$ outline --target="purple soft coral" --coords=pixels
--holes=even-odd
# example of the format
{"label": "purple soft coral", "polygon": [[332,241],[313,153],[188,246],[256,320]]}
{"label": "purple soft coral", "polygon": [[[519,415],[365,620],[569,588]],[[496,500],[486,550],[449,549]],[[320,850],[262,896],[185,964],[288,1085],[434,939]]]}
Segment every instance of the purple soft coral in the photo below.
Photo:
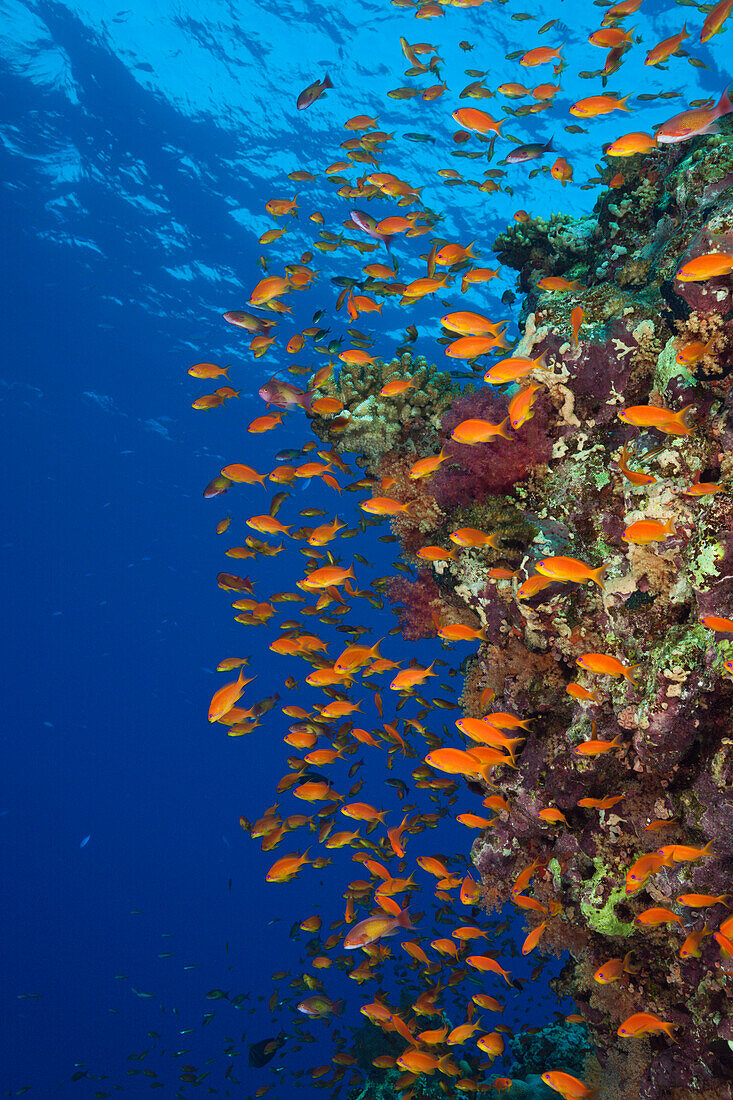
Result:
{"label": "purple soft coral", "polygon": [[[535,404],[533,417],[507,439],[500,436],[490,443],[473,445],[459,444],[448,437],[444,449],[450,457],[435,475],[432,485],[432,492],[441,507],[446,509],[474,504],[490,495],[506,494],[512,486],[526,477],[533,467],[549,462],[552,451],[552,441],[549,435],[550,407],[547,397],[539,395]],[[508,400],[489,388],[484,388],[457,400],[443,418],[442,429],[448,436],[458,424],[467,419],[484,419],[497,424],[507,416]]]}

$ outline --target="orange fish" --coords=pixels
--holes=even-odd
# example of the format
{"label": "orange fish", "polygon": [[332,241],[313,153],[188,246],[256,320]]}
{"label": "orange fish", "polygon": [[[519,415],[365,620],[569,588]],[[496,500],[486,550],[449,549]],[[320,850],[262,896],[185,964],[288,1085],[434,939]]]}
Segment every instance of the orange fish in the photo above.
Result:
{"label": "orange fish", "polygon": [[712,100],[705,106],[692,109],[678,114],[658,128],[656,134],[656,140],[660,143],[676,143],[689,140],[694,137],[706,133],[715,132],[715,124],[718,119],[730,113],[733,109],[727,88],[722,94],[717,106],[712,106]]}
{"label": "orange fish", "polygon": [[617,1029],[617,1034],[622,1037],[629,1038],[641,1038],[647,1035],[664,1031],[674,1041],[673,1028],[677,1026],[673,1023],[664,1021],[654,1014],[642,1012],[634,1014],[625,1020]]}
{"label": "orange fish", "polygon": [[306,588],[323,589],[344,584],[350,579],[355,579],[352,565],[347,569],[337,566],[326,566],[316,570],[309,574],[305,581],[301,582]]}
{"label": "orange fish", "polygon": [[718,632],[733,633],[733,619],[711,615],[701,617],[700,622],[708,628]]}
{"label": "orange fish", "polygon": [[714,841],[710,840],[703,848],[686,845],[670,845],[664,846],[658,849],[656,853],[665,858],[669,858],[674,862],[691,862],[696,861],[704,856],[712,854],[710,850]]}
{"label": "orange fish", "polygon": [[674,519],[663,522],[651,519],[637,521],[626,528],[620,537],[626,542],[638,545],[647,545],[653,542],[666,540],[670,535],[674,535]]}
{"label": "orange fish", "polygon": [[204,410],[222,406],[225,400],[223,396],[215,393],[216,394],[208,394],[196,399],[192,404],[191,407],[197,410]]}
{"label": "orange fish", "polygon": [[383,822],[388,810],[378,811],[372,806],[366,803],[355,802],[340,807],[340,812],[345,815],[355,820],[374,821],[378,821]]}
{"label": "orange fish", "polygon": [[657,148],[656,138],[643,132],[634,132],[618,138],[605,149],[605,155],[613,157],[625,157],[648,152]]}
{"label": "orange fish", "polygon": [[632,685],[636,686],[636,681],[633,675],[633,670],[641,666],[637,664],[625,666],[616,658],[610,655],[597,653],[587,653],[576,659],[576,663],[581,667],[595,673],[617,677],[624,676]]}
{"label": "orange fish", "polygon": [[[651,475],[631,470],[628,465],[628,461],[630,457],[630,453],[626,444],[624,444],[621,454],[618,459],[618,465],[621,472],[626,480],[635,485],[654,484],[657,479]],[[656,451],[646,453],[643,457],[647,458],[658,452]]]}
{"label": "orange fish", "polygon": [[491,957],[483,955],[475,955],[466,957],[465,961],[468,965],[478,970],[483,973],[496,973],[502,976],[508,985],[512,985],[509,972],[503,969],[497,961]]}
{"label": "orange fish", "polygon": [[641,856],[636,860],[627,873],[626,878],[626,893],[629,895],[641,889],[652,874],[656,874],[663,866],[672,866],[672,860],[655,851]]}
{"label": "orange fish", "polygon": [[360,508],[364,511],[370,514],[383,516],[409,513],[415,502],[411,501],[405,504],[399,502],[389,497],[374,497],[360,503]]}
{"label": "orange fish", "polygon": [[252,467],[244,464],[231,464],[221,469],[221,474],[233,482],[238,483],[250,484],[258,482],[264,487],[265,475],[258,474]]}
{"label": "orange fish", "polygon": [[346,935],[343,946],[347,951],[368,946],[383,938],[394,935],[398,929],[413,929],[408,910],[404,908],[395,916],[383,912],[373,914],[355,925]]}
{"label": "orange fish", "polygon": [[571,557],[560,556],[541,559],[535,565],[537,572],[555,581],[584,583],[590,580],[603,589],[602,577],[607,565],[594,568],[579,560]]}
{"label": "orange fish", "polygon": [[322,525],[314,529],[308,538],[308,544],[314,546],[323,546],[334,539],[338,531],[346,527],[346,525],[339,523],[337,516],[332,523],[328,524]]}
{"label": "orange fish", "polygon": [[638,427],[653,427],[666,434],[685,436],[691,434],[691,429],[685,422],[684,418],[685,414],[693,405],[688,405],[678,412],[674,412],[654,406],[631,406],[616,415],[625,422]]}
{"label": "orange fish", "polygon": [[569,824],[563,813],[559,810],[555,808],[546,808],[539,811],[537,816],[550,824],[562,822],[567,825]]}
{"label": "orange fish", "polygon": [[599,697],[596,693],[592,692],[575,682],[571,682],[566,687],[566,693],[577,700],[599,702]]}
{"label": "orange fish", "polygon": [[397,379],[386,384],[379,390],[379,396],[390,397],[397,396],[405,392],[412,387],[414,383],[412,378],[405,378],[403,379]]}
{"label": "orange fish", "polygon": [[218,690],[211,699],[208,715],[209,722],[217,722],[232,709],[241,697],[247,684],[251,683],[253,679],[244,679],[243,674],[244,670],[242,666],[237,680],[226,685]]}
{"label": "orange fish", "polygon": [[449,539],[457,545],[465,547],[490,547],[497,550],[500,549],[498,542],[497,536],[493,534],[487,536],[485,533],[472,528],[460,528],[450,534]]}
{"label": "orange fish", "polygon": [[545,362],[545,353],[534,359],[530,359],[523,357],[517,357],[502,359],[491,366],[484,376],[484,381],[491,385],[504,385],[508,383],[518,381],[526,376],[534,370],[547,370]]}
{"label": "orange fish", "polygon": [[488,639],[483,628],[478,629],[472,628],[462,624],[448,624],[438,628],[437,632],[438,636],[448,641],[466,641],[479,639],[485,641]]}
{"label": "orange fish", "polygon": [[727,904],[726,899],[731,896],[730,894],[714,895],[691,893],[693,894],[682,894],[676,898],[677,902],[686,906],[693,908],[701,908],[718,904]]}
{"label": "orange fish", "polygon": [[478,1048],[492,1057],[497,1057],[503,1053],[505,1046],[502,1034],[497,1031],[481,1036],[477,1041]]}
{"label": "orange fish", "polygon": [[503,120],[496,121],[487,113],[475,108],[461,108],[453,112],[452,117],[462,127],[467,130],[484,134],[490,132],[500,134]]}
{"label": "orange fish", "polygon": [[553,1070],[542,1073],[541,1080],[548,1086],[560,1094],[564,1100],[591,1100],[598,1094],[599,1089],[591,1089],[580,1080],[572,1075],[563,1071]]}
{"label": "orange fish", "polygon": [[577,348],[579,331],[584,319],[584,312],[582,306],[576,306],[571,313],[571,320],[573,343]]}
{"label": "orange fish", "polygon": [[424,477],[430,476],[449,457],[442,448],[439,454],[418,460],[408,471],[408,477],[412,480],[417,480]]}
{"label": "orange fish", "polygon": [[573,177],[573,169],[565,157],[558,157],[551,168],[551,174],[553,178],[559,180],[564,185],[568,182],[572,181]]}
{"label": "orange fish", "polygon": [[463,421],[454,428],[450,437],[461,444],[472,445],[488,442],[496,436],[501,436],[506,439],[512,439],[505,429],[509,418],[507,417],[497,425],[482,419],[470,419]]}
{"label": "orange fish", "polygon": [[553,60],[561,60],[562,56],[559,48],[541,47],[537,47],[524,53],[519,60],[522,65],[526,67],[534,67],[538,65],[547,63]]}
{"label": "orange fish", "polygon": [[482,762],[473,754],[464,750],[444,747],[433,751],[425,757],[426,762],[432,767],[449,774],[470,775],[481,775]]}
{"label": "orange fish", "polygon": [[677,271],[675,277],[678,282],[690,282],[703,281],[729,274],[733,269],[733,254],[725,252],[714,252],[700,255],[682,265]]}
{"label": "orange fish", "polygon": [[445,327],[462,335],[496,335],[498,331],[505,322],[493,323],[482,315],[468,311],[446,314],[441,319],[441,324]]}
{"label": "orange fish", "polygon": [[457,244],[450,244],[446,245],[439,250],[435,257],[435,263],[439,266],[450,266],[468,259],[474,259],[475,257],[473,250],[474,240],[470,244],[464,247]]}
{"label": "orange fish", "polygon": [[634,952],[628,952],[624,958],[616,958],[609,960],[601,965],[595,972],[593,976],[594,980],[601,984],[608,984],[621,978],[624,973],[636,973],[638,968],[633,965],[631,961]]}
{"label": "orange fish", "polygon": [[259,417],[252,421],[247,428],[248,432],[255,434],[259,434],[273,429],[282,423],[283,417],[281,413],[270,414]]}
{"label": "orange fish", "polygon": [[308,849],[301,857],[296,853],[281,858],[274,863],[266,875],[266,882],[276,882],[280,883],[290,881],[297,873],[302,866],[313,862],[308,859]]}
{"label": "orange fish", "polygon": [[619,110],[629,111],[626,105],[629,95],[619,99],[611,95],[598,95],[587,97],[578,101],[569,108],[571,114],[581,118],[593,118]]}
{"label": "orange fish", "polygon": [[505,346],[501,336],[491,335],[479,335],[477,336],[463,336],[449,344],[445,350],[445,354],[452,358],[472,360],[485,355],[494,348],[498,346]]}
{"label": "orange fish", "polygon": [[733,0],[720,0],[707,15],[700,33],[700,42],[704,43],[721,30],[723,24],[728,17],[733,6]]}
{"label": "orange fish", "polygon": [[197,363],[188,370],[188,374],[195,378],[204,379],[215,379],[221,376],[228,377],[227,373],[229,366],[221,368],[214,364],[210,363]]}
{"label": "orange fish", "polygon": [[527,599],[531,598],[553,583],[553,578],[543,576],[538,573],[526,579],[517,589],[517,595],[519,599]]}
{"label": "orange fish", "polygon": [[573,752],[578,755],[587,757],[601,755],[621,745],[621,735],[619,734],[611,741],[607,741],[591,739],[580,743],[574,747]]}
{"label": "orange fish", "polygon": [[247,525],[259,533],[289,535],[290,530],[290,526],[284,526],[276,517],[269,515],[260,515],[251,517],[245,521]]}
{"label": "orange fish", "polygon": [[682,41],[690,36],[686,31],[686,24],[684,24],[682,30],[675,35],[668,38],[660,42],[648,52],[645,62],[646,66],[656,65],[662,63],[677,52],[682,43]]}
{"label": "orange fish", "polygon": [[508,409],[509,418],[512,428],[517,430],[534,416],[533,407],[535,395],[542,388],[537,384],[531,382],[512,397]]}
{"label": "orange fish", "polygon": [[682,923],[681,917],[669,909],[664,907],[653,907],[643,911],[635,917],[634,923],[639,925],[651,927],[656,927],[663,924],[676,923]]}
{"label": "orange fish", "polygon": [[679,953],[681,958],[685,959],[690,958],[699,958],[701,955],[701,948],[703,939],[710,934],[710,930],[705,924],[702,929],[689,933],[682,945]]}
{"label": "orange fish", "polygon": [[561,276],[547,276],[537,283],[538,288],[549,291],[557,292],[560,291],[572,291],[577,292],[586,288],[577,280],[570,280]]}

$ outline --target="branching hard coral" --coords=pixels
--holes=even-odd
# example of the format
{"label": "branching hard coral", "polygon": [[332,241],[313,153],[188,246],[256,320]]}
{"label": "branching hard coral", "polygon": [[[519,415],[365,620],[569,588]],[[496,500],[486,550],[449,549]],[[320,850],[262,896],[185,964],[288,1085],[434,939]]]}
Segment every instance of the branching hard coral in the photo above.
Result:
{"label": "branching hard coral", "polygon": [[[439,426],[442,412],[449,407],[456,392],[455,384],[449,373],[439,371],[422,356],[414,357],[406,351],[401,357],[386,363],[379,359],[364,365],[343,364],[336,378],[332,378],[318,388],[319,395],[338,398],[343,405],[346,424],[336,437],[341,450],[363,454],[370,459],[375,458],[412,436],[421,446],[420,454],[430,453]],[[403,393],[392,396],[381,396],[380,391],[387,383],[398,379],[410,379],[412,386]],[[315,432],[325,439],[329,438],[330,418],[316,417],[313,424]]]}

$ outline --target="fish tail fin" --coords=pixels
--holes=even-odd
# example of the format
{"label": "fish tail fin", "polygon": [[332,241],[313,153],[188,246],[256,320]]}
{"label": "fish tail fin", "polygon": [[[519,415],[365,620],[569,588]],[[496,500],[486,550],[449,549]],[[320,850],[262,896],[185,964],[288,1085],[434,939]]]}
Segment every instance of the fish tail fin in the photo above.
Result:
{"label": "fish tail fin", "polygon": [[411,930],[415,929],[412,923],[409,911],[409,907],[406,907],[400,911],[396,918],[398,926],[405,929]]}
{"label": "fish tail fin", "polygon": [[508,440],[512,440],[512,436],[507,432],[506,427],[509,423],[510,418],[507,416],[500,424],[496,434]]}
{"label": "fish tail fin", "polygon": [[589,579],[596,583],[603,591],[604,585],[602,582],[603,575],[608,566],[606,562],[605,564],[594,570],[591,570],[589,574]]}
{"label": "fish tail fin", "polygon": [[632,959],[634,953],[633,949],[624,956],[623,963],[623,969],[625,973],[632,974],[640,973],[641,967],[639,964],[633,962]]}
{"label": "fish tail fin", "polygon": [[733,111],[733,104],[730,97],[731,85],[730,85],[725,88],[717,105],[716,109],[716,113],[719,118]]}
{"label": "fish tail fin", "polygon": [[634,686],[638,686],[638,680],[633,671],[641,667],[641,663],[636,663],[636,664],[629,666],[625,669],[623,674],[628,681],[630,683]]}
{"label": "fish tail fin", "polygon": [[323,89],[333,88],[334,87],[331,81],[330,77],[327,72],[324,76],[322,84]]}

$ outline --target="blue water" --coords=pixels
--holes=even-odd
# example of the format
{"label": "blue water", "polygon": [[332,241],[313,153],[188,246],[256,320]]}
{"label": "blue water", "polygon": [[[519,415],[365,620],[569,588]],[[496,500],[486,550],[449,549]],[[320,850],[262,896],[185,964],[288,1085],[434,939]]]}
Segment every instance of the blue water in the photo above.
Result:
{"label": "blue water", "polygon": [[[631,20],[643,37],[607,88],[620,94],[674,90],[682,99],[634,102],[634,113],[582,122],[588,134],[567,134],[569,104],[602,88],[577,73],[602,67],[605,54],[585,41],[600,22],[601,8],[566,0],[546,12],[562,21],[537,40],[535,22],[513,20],[519,2],[446,11],[444,18],[425,22],[384,2],[245,4],[34,3],[6,0],[0,6],[3,360],[0,364],[4,693],[0,810],[2,1085],[10,1096],[30,1085],[33,1096],[147,1095],[154,1082],[174,1097],[184,1063],[210,1075],[202,1086],[245,1096],[270,1083],[281,1100],[293,1094],[293,1071],[331,1062],[333,1026],[297,1017],[291,979],[303,974],[305,935],[291,941],[290,925],[318,910],[327,924],[343,917],[343,889],[361,870],[343,850],[323,872],[308,868],[288,886],[266,886],[264,876],[277,854],[305,847],[304,832],[267,854],[238,827],[240,814],[254,820],[273,802],[290,750],[277,708],[247,738],[231,739],[205,719],[221,657],[252,654],[257,699],[278,691],[287,703],[303,701],[282,686],[287,675],[304,678],[303,664],[270,655],[274,627],[239,627],[214,579],[221,568],[252,575],[261,596],[293,588],[305,562],[295,550],[253,563],[231,563],[214,528],[228,510],[241,542],[244,519],[271,498],[255,485],[210,501],[201,490],[227,461],[249,462],[266,472],[280,448],[302,446],[309,429],[298,411],[276,432],[254,438],[243,429],[263,408],[256,390],[283,362],[282,351],[253,360],[244,335],[221,321],[224,310],[244,308],[265,251],[275,272],[311,245],[315,230],[307,215],[319,209],[334,233],[350,212],[322,171],[339,158],[346,118],[368,112],[394,137],[380,166],[423,188],[423,202],[443,216],[444,237],[465,243],[477,236],[485,264],[496,267],[489,244],[520,206],[532,213],[590,212],[599,190],[580,186],[596,172],[604,141],[663,121],[699,96],[718,95],[726,79],[718,66],[727,38],[687,44],[707,70],[674,56],[663,70],[644,68],[645,49],[702,16],[692,8],[649,2]],[[474,105],[499,117],[504,99],[458,101],[466,67],[488,71],[486,83],[552,81],[548,66],[527,75],[503,55],[532,44],[561,45],[569,62],[553,110],[504,124],[521,141],[553,141],[575,168],[570,186],[528,171],[555,158],[507,169],[514,195],[443,186],[435,169],[448,166],[481,180],[484,163],[454,159],[452,109]],[[335,315],[333,276],[355,274],[372,256],[316,254],[319,282],[293,300],[292,334],[323,307],[332,337],[346,330],[345,315]],[[435,81],[405,78],[399,36],[438,44],[450,92],[431,103],[387,98],[389,89]],[[377,353],[389,357],[407,324],[419,324],[417,350],[444,367],[436,309],[429,301],[408,312],[390,298],[375,326]],[[547,990],[555,959],[527,993],[508,999],[504,1023],[540,1026],[573,1009]],[[242,395],[223,409],[195,413],[190,403],[208,388],[186,374],[201,359],[233,364],[229,379]],[[348,998],[335,1049],[346,1049],[376,984],[358,986],[333,969],[317,972],[331,996]],[[473,834],[444,818],[439,829],[411,839],[409,854],[468,855]],[[301,214],[286,237],[264,251],[256,241],[273,224],[264,203],[300,192]],[[340,552],[359,551],[376,565],[366,578],[392,573],[395,555],[372,528]],[[465,296],[465,307],[509,317],[499,297],[515,285],[513,271]],[[397,659],[442,657],[455,666],[468,650],[412,645],[391,636],[382,652]],[[367,764],[362,798],[400,813],[379,763]],[[247,1045],[283,1031],[289,1042],[268,1068],[248,1068]],[[328,70],[336,88],[304,112],[295,110],[296,94]],[[427,237],[395,246],[404,270],[422,275]],[[359,612],[376,641],[396,620],[363,602]],[[353,493],[326,505],[349,523],[359,520]],[[204,996],[214,989],[250,995],[240,1008]],[[294,490],[299,508],[323,503],[321,487]],[[316,184],[293,184],[286,175],[299,167],[319,175]],[[401,135],[417,131],[435,136],[435,144],[413,144]],[[510,960],[513,973],[527,975],[537,961]],[[296,1025],[317,1038],[297,1051]],[[322,1095],[306,1075],[299,1095]],[[474,799],[460,795],[457,810],[478,810]],[[298,509],[289,501],[280,517],[292,522]],[[439,731],[453,712],[435,711]],[[286,813],[311,811],[290,799]],[[418,758],[393,772],[408,777]],[[493,167],[511,146],[498,143]],[[286,1004],[269,1009],[273,989]],[[385,201],[376,216],[399,212]],[[333,777],[346,790],[345,767]]]}

